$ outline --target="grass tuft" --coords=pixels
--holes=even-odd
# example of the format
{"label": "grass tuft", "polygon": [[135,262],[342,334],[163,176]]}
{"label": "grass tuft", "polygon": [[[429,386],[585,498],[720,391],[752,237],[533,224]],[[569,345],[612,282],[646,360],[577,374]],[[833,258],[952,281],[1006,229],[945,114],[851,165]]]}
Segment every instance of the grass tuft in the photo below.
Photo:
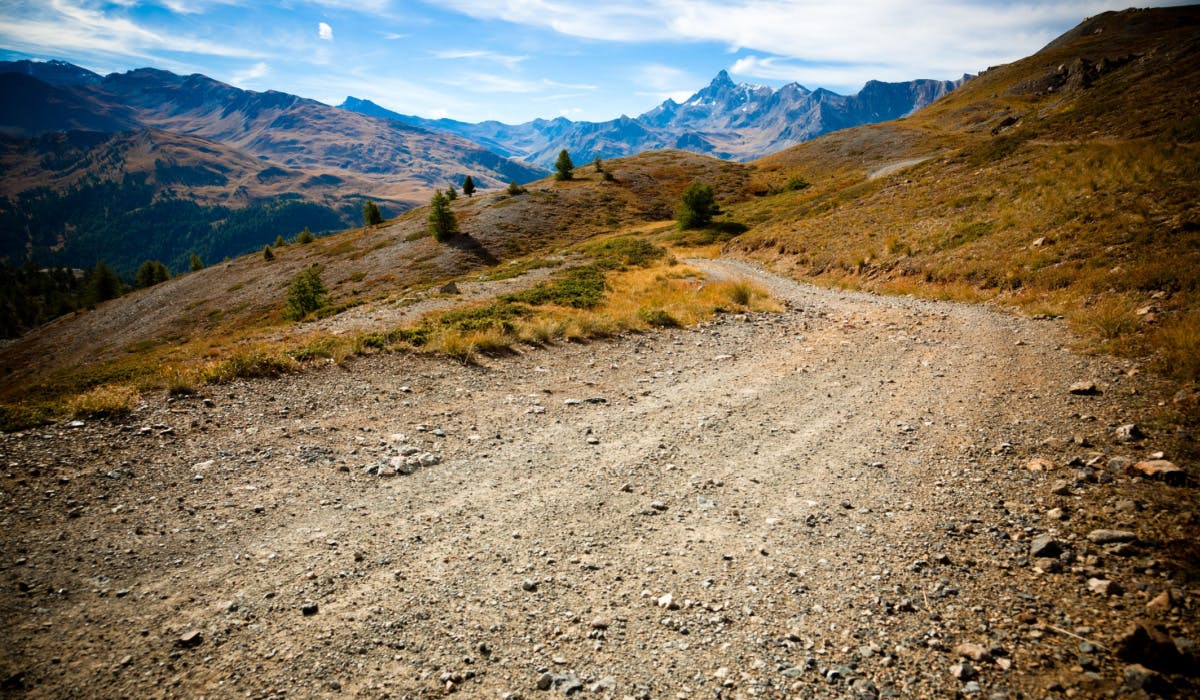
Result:
{"label": "grass tuft", "polygon": [[296,370],[295,361],[285,356],[273,355],[260,351],[251,351],[237,354],[207,367],[199,373],[201,380],[209,384],[222,384],[241,379],[275,377]]}
{"label": "grass tuft", "polygon": [[107,418],[115,418],[127,416],[136,408],[140,399],[139,393],[131,386],[120,384],[110,384],[96,387],[69,400],[68,409],[74,417]]}

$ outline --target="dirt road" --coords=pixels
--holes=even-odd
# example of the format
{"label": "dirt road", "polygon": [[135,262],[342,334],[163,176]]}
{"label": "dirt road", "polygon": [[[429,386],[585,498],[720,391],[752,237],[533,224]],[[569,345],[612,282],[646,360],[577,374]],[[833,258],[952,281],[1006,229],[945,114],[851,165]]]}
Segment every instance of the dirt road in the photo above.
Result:
{"label": "dirt road", "polygon": [[[1124,683],[1124,664],[1110,654],[1113,639],[1161,591],[1183,586],[1169,615],[1179,636],[1197,639],[1194,597],[1146,543],[1176,540],[1192,521],[1154,505],[1165,484],[1136,483],[1108,468],[1111,457],[1144,458],[1155,442],[1115,443],[1112,431],[1137,409],[1139,381],[1115,361],[1073,355],[1061,324],[1015,318],[978,307],[819,290],[731,261],[696,262],[711,276],[743,275],[769,287],[789,308],[778,315],[726,316],[703,327],[538,349],[465,367],[406,355],[377,356],[280,380],[240,383],[172,403],[156,397],[125,424],[62,425],[0,438],[3,461],[0,582],[1,674],[4,695],[38,697],[425,697],[550,697],[578,691],[595,697],[945,697],[1092,696]],[[1114,556],[1085,537],[1096,527],[1137,532],[1130,556]],[[1032,558],[1030,541],[1047,534],[1064,553],[1054,560]],[[1098,595],[1085,582],[1095,577],[1120,583],[1121,595]],[[1101,395],[1072,395],[1067,388],[1080,379],[1097,382]],[[1035,456],[1063,465],[1041,473],[1025,468]],[[1176,503],[1192,503],[1191,490],[1176,489]]]}

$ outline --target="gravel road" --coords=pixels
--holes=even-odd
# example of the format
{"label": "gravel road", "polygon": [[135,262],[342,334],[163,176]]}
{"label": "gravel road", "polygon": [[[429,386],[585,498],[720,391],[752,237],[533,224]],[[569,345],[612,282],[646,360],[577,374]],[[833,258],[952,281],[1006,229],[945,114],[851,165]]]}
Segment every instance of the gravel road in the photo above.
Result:
{"label": "gravel road", "polygon": [[[781,314],[727,315],[700,327],[525,351],[467,366],[402,354],[370,357],[281,379],[238,383],[183,399],[152,398],[128,421],[59,425],[0,437],[4,474],[0,487],[0,696],[33,697],[468,697],[736,698],[741,697],[1094,697],[1110,693],[1196,692],[1195,681],[1119,651],[1132,621],[1151,614],[1186,655],[1197,636],[1197,584],[1174,572],[1168,544],[1195,535],[1195,490],[1126,477],[1122,461],[1150,458],[1156,434],[1123,443],[1113,431],[1144,411],[1145,379],[1117,360],[1076,355],[1060,322],[1020,319],[980,307],[816,289],[771,275],[742,262],[693,261],[709,275],[752,278],[788,305]],[[1070,394],[1079,381],[1096,382],[1098,394]],[[1127,533],[1113,541],[1088,536],[1097,529]],[[1039,472],[1027,468],[1035,457],[1053,463]]]}

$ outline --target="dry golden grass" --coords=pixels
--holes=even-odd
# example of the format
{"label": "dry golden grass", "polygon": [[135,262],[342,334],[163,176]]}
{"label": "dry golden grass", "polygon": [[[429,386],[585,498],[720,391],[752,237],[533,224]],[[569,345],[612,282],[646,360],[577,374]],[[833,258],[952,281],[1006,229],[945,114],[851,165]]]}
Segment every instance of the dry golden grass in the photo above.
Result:
{"label": "dry golden grass", "polygon": [[91,389],[72,398],[67,404],[70,414],[76,417],[122,417],[131,413],[137,406],[141,397],[134,387],[123,384],[106,384]]}
{"label": "dry golden grass", "polygon": [[1200,311],[1194,309],[1164,322],[1151,337],[1151,342],[1156,352],[1154,359],[1156,367],[1166,375],[1181,381],[1195,381],[1200,375]]}

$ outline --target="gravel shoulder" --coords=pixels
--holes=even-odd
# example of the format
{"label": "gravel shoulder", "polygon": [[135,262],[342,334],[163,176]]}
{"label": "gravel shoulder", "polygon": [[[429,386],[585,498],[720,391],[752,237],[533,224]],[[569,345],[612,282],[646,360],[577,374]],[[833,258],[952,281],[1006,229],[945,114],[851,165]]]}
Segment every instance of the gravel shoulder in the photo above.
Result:
{"label": "gravel shoulder", "polygon": [[[1170,545],[1196,535],[1194,489],[1128,478],[1118,458],[1145,459],[1157,448],[1153,429],[1141,440],[1120,442],[1113,432],[1145,409],[1148,380],[1118,360],[1077,355],[1062,325],[999,314],[982,307],[823,290],[773,276],[744,262],[690,261],[712,277],[741,276],[769,287],[789,308],[782,314],[728,315],[697,328],[535,349],[465,367],[408,355],[374,356],[277,380],[239,383],[179,401],[153,398],[126,423],[91,422],[0,436],[0,630],[0,694],[15,697],[434,697],[456,691],[467,697],[548,697],[578,690],[597,697],[1090,697],[1165,687],[1195,693],[1195,680],[1172,674],[1133,678],[1115,651],[1129,624],[1150,614],[1182,648],[1197,638],[1196,583],[1173,572]],[[1087,538],[1097,528],[1134,533],[1132,541],[1102,542]],[[1030,552],[1040,536],[1059,545],[1053,560]],[[1073,395],[1067,388],[1081,380],[1096,382],[1098,395]],[[1048,471],[1026,468],[1035,457],[1054,462]],[[1146,608],[1167,593],[1166,609]]]}

